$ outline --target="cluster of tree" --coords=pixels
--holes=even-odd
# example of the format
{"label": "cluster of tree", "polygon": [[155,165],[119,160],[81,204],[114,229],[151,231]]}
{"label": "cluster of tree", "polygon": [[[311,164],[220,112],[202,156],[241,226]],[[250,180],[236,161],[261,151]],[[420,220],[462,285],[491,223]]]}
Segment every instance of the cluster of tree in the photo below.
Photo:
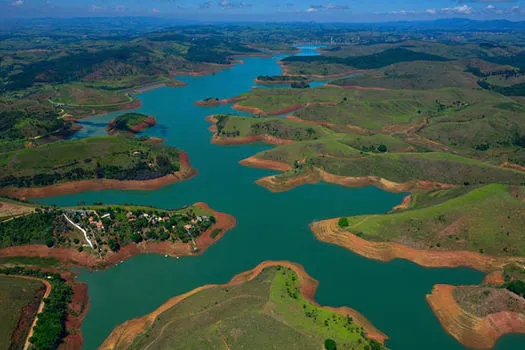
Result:
{"label": "cluster of tree", "polygon": [[24,139],[39,136],[44,136],[56,131],[71,129],[72,123],[60,119],[56,109],[51,105],[28,100],[17,101],[11,100],[4,100],[0,102],[0,138],[19,139]]}
{"label": "cluster of tree", "polygon": [[306,82],[302,81],[304,82],[295,82],[291,83],[291,88],[301,89],[310,88],[310,85]]}
{"label": "cluster of tree", "polygon": [[301,76],[297,76],[277,75],[270,76],[268,75],[261,75],[257,77],[257,80],[263,81],[274,82],[281,82],[285,83],[290,82],[295,82],[304,81],[308,79],[306,78]]}
{"label": "cluster of tree", "polygon": [[0,187],[14,186],[22,188],[25,187],[40,187],[47,186],[61,182],[76,181],[88,179],[101,179],[130,180],[151,180],[171,174],[179,170],[179,163],[168,156],[162,155],[157,155],[155,164],[152,168],[145,160],[138,160],[132,163],[131,166],[126,167],[115,165],[103,165],[98,162],[94,168],[77,167],[67,171],[57,171],[50,173],[42,173],[29,176],[21,176],[19,177],[12,175],[5,176],[0,178]]}
{"label": "cluster of tree", "polygon": [[108,61],[121,62],[125,62],[144,67],[150,63],[150,52],[145,46],[140,46],[128,47],[124,47],[105,49],[94,52],[87,51],[59,57],[54,59],[38,61],[25,66],[21,72],[10,77],[6,90],[17,90],[26,88],[38,83],[62,83],[80,80],[84,77],[94,72],[98,65]]}
{"label": "cluster of tree", "polygon": [[49,282],[51,286],[51,291],[45,302],[44,308],[40,314],[32,336],[31,335],[30,341],[34,348],[39,349],[57,349],[67,334],[65,325],[68,309],[68,305],[72,298],[73,294],[72,288],[58,274],[43,272],[39,270],[31,270],[18,267],[0,269],[0,274],[36,277]]}
{"label": "cluster of tree", "polygon": [[112,121],[111,126],[112,128],[125,131],[130,131],[130,128],[145,121],[149,116],[139,113],[126,113],[119,116]]}
{"label": "cluster of tree", "polygon": [[500,86],[491,84],[484,80],[481,80],[477,82],[480,87],[487,90],[491,90],[506,96],[525,96],[525,83],[520,83],[509,86]]}
{"label": "cluster of tree", "polygon": [[45,243],[49,246],[53,246],[58,238],[60,243],[66,238],[61,235],[68,232],[68,225],[62,216],[60,210],[37,210],[35,213],[0,222],[0,247],[4,247],[24,245],[35,243]]}
{"label": "cluster of tree", "polygon": [[525,282],[521,280],[514,280],[507,283],[506,288],[512,292],[516,294],[522,296],[520,297],[525,297]]}
{"label": "cluster of tree", "polygon": [[335,64],[340,64],[349,66],[360,69],[374,69],[384,67],[395,63],[415,61],[449,61],[447,58],[431,54],[414,51],[402,48],[392,48],[379,53],[361,56],[352,56],[344,58],[329,56],[293,56],[283,59],[284,62],[312,63]]}
{"label": "cluster of tree", "polygon": [[382,144],[380,144],[380,145],[376,147],[375,145],[368,146],[362,145],[361,148],[362,152],[384,153],[388,150],[386,145]]}
{"label": "cluster of tree", "polygon": [[253,53],[258,52],[258,50],[252,49],[238,42],[232,41],[227,41],[216,39],[203,39],[199,40],[192,41],[193,46],[189,48],[185,56],[186,59],[191,62],[202,63],[206,63],[227,64],[231,63],[231,56],[238,54]]}

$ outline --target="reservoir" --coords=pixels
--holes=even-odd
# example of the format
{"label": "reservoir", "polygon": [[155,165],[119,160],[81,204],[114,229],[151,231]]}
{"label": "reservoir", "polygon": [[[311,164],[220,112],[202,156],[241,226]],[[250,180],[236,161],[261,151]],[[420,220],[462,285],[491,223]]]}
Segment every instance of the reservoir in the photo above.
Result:
{"label": "reservoir", "polygon": [[[186,151],[199,174],[190,180],[170,185],[155,191],[131,191],[109,190],[40,199],[41,203],[63,205],[99,202],[106,204],[123,203],[149,205],[161,208],[177,208],[197,202],[205,202],[213,209],[233,215],[237,220],[237,226],[200,256],[175,259],[157,255],[140,255],[104,271],[81,270],[79,279],[89,284],[90,310],[83,324],[84,349],[96,349],[118,324],[150,312],[172,297],[205,284],[228,282],[235,274],[251,269],[264,260],[286,260],[301,264],[311,276],[320,282],[315,299],[322,305],[352,307],[362,314],[391,338],[385,344],[392,349],[463,349],[461,345],[444,331],[424,298],[435,284],[479,284],[485,275],[467,268],[447,269],[427,269],[407,261],[396,260],[388,264],[363,258],[343,248],[316,241],[308,225],[313,221],[345,215],[384,213],[401,202],[403,195],[389,193],[373,187],[351,189],[329,184],[304,185],[287,192],[272,193],[253,182],[274,172],[240,166],[239,161],[271,146],[261,144],[237,146],[212,145],[205,116],[216,113],[233,113],[231,106],[197,107],[194,102],[208,97],[227,98],[249,91],[258,75],[274,75],[282,73],[277,61],[285,56],[268,58],[245,58],[243,63],[212,75],[196,77],[176,77],[189,85],[184,87],[151,90],[139,95],[143,106],[136,111],[156,117],[158,124],[144,134],[165,138],[167,144]],[[84,127],[75,137],[105,135],[105,126],[116,114],[81,120]],[[524,336],[509,335],[502,338],[495,348],[510,349],[523,345]],[[301,54],[316,54],[315,47],[305,46]]]}

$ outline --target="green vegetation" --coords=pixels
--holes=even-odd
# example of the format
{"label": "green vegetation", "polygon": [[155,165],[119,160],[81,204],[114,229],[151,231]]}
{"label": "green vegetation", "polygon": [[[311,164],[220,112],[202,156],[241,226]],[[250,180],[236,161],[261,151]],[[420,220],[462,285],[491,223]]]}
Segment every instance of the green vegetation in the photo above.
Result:
{"label": "green vegetation", "polygon": [[149,116],[139,113],[126,113],[119,116],[110,122],[107,129],[111,132],[124,132],[124,133],[128,132],[134,133],[140,130],[140,124],[146,123],[146,125],[150,125],[147,123]]}
{"label": "green vegetation", "polygon": [[[166,347],[180,349],[196,347],[203,348],[240,348],[244,347],[265,348],[288,348],[317,349],[322,348],[328,338],[333,340],[341,348],[364,349],[384,349],[382,345],[373,340],[367,339],[363,329],[354,323],[351,317],[345,317],[332,311],[313,305],[300,293],[298,276],[293,270],[283,267],[273,267],[264,269],[254,280],[238,285],[223,287],[214,287],[200,291],[175,305],[157,317],[145,333],[139,334],[128,348],[133,349],[141,349],[148,346],[153,349]],[[177,332],[169,331],[176,327]],[[178,320],[175,325],[174,319]]]}
{"label": "green vegetation", "polygon": [[281,84],[289,84],[294,83],[307,82],[308,80],[307,78],[299,76],[278,75],[272,76],[265,75],[263,76],[259,76],[258,75],[257,80],[264,83]]}
{"label": "green vegetation", "polygon": [[151,145],[130,139],[115,137],[96,137],[81,140],[65,141],[46,144],[31,148],[2,153],[0,155],[0,186],[34,187],[51,185],[55,183],[88,179],[149,180],[164,176],[179,170],[180,151],[170,147],[159,145]]}
{"label": "green vegetation", "polygon": [[[29,331],[29,327],[37,310],[40,300],[43,295],[44,285],[38,281],[0,275],[0,348],[5,349],[22,349]],[[26,329],[17,328],[22,318],[25,322]]]}
{"label": "green vegetation", "polygon": [[293,63],[320,63],[324,65],[330,65],[334,64],[347,66],[350,69],[374,69],[383,67],[400,62],[425,61],[447,61],[447,58],[431,54],[413,51],[403,48],[391,48],[382,52],[361,56],[338,57],[330,56],[294,56],[283,59],[284,64]]}
{"label": "green vegetation", "polygon": [[0,274],[10,275],[27,276],[44,279],[50,283],[51,287],[51,292],[46,299],[44,307],[38,318],[33,334],[29,340],[36,349],[56,349],[61,343],[63,338],[67,335],[65,326],[68,309],[68,305],[71,300],[73,292],[71,287],[61,278],[59,274],[43,272],[39,270],[30,270],[19,267],[12,268],[0,268]]}
{"label": "green vegetation", "polygon": [[513,280],[507,284],[506,288],[512,292],[522,297],[525,297],[525,282],[521,280]]}
{"label": "green vegetation", "polygon": [[350,86],[373,87],[398,90],[398,89],[421,90],[425,90],[445,88],[468,88],[472,89],[477,87],[477,78],[465,72],[463,67],[456,61],[451,62],[429,61],[417,61],[415,62],[405,62],[393,64],[383,68],[371,70],[349,77],[331,82],[333,84],[341,86]]}
{"label": "green vegetation", "polygon": [[[94,206],[92,207],[56,208],[40,207],[33,213],[0,222],[0,248],[33,244],[45,244],[50,248],[54,247],[90,249],[92,244],[96,254],[105,255],[109,250],[117,251],[122,247],[132,243],[139,243],[143,241],[163,241],[189,243],[215,224],[216,220],[211,213],[198,207],[189,207],[178,210],[161,210],[147,207],[125,206]],[[53,259],[27,258],[6,258],[0,260],[3,264],[32,265],[47,267],[53,267],[59,263]],[[70,220],[87,232],[89,243],[81,231],[74,227]],[[214,229],[212,239],[221,232]]]}
{"label": "green vegetation", "polygon": [[238,137],[260,135],[266,135],[288,140],[311,140],[319,138],[330,133],[330,131],[314,125],[307,125],[303,123],[288,120],[280,118],[267,118],[261,119],[231,115],[213,115],[217,120],[216,124],[217,128],[216,136],[223,137]]}
{"label": "green vegetation", "polygon": [[370,241],[387,241],[400,243],[419,249],[434,249],[451,251],[460,250],[468,250],[493,256],[525,256],[525,240],[520,230],[525,224],[523,195],[524,187],[511,187],[494,184],[477,188],[469,192],[447,200],[431,205],[401,212],[382,215],[349,217],[348,231],[357,234]]}

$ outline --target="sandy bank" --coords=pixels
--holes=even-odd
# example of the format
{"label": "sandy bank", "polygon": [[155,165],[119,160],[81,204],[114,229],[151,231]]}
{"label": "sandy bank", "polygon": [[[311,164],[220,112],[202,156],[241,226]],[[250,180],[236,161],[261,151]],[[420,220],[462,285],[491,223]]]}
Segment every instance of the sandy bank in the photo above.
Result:
{"label": "sandy bank", "polygon": [[426,296],[428,303],[438,318],[444,329],[461,343],[467,347],[472,348],[486,349],[494,347],[498,338],[506,334],[513,333],[525,333],[525,315],[514,312],[506,311],[494,313],[484,317],[480,317],[467,312],[460,307],[452,295],[455,288],[462,288],[449,285],[440,284],[433,287],[432,293]]}
{"label": "sandy bank", "polygon": [[172,174],[150,180],[123,180],[103,179],[83,180],[54,184],[49,186],[29,188],[9,187],[0,188],[0,196],[5,196],[12,197],[24,200],[28,198],[40,198],[59,195],[64,195],[78,193],[86,191],[98,191],[108,189],[131,190],[155,190],[174,183],[190,179],[197,174],[197,170],[192,168],[189,162],[189,158],[185,152],[181,151],[180,158],[180,170]]}
{"label": "sandy bank", "polygon": [[[166,302],[153,312],[142,317],[130,320],[116,327],[102,345],[99,349],[107,349],[126,348],[135,337],[146,330],[154,321],[158,317],[163,313],[189,297],[203,290],[215,287],[225,287],[242,284],[252,280],[260,274],[265,268],[275,266],[284,266],[292,269],[298,274],[301,294],[309,301],[319,306],[314,300],[314,296],[318,285],[318,282],[307,274],[301,265],[285,261],[267,261],[260,264],[253,269],[239,274],[233,277],[229,283],[221,285],[212,284],[203,286],[195,289],[189,292],[175,297]],[[329,308],[332,310],[344,315],[351,315],[356,323],[362,326],[370,337],[383,343],[388,337],[371,325],[372,324],[356,311],[345,307],[346,308]]]}
{"label": "sandy bank", "polygon": [[341,229],[338,225],[338,218],[335,218],[312,223],[310,227],[317,239],[324,242],[341,246],[367,258],[386,262],[396,259],[404,259],[409,260],[423,267],[469,267],[484,272],[490,272],[502,268],[505,264],[517,261],[519,258],[501,258],[493,257],[469,251],[444,251],[420,250],[412,248],[393,242],[374,242],[363,239],[347,231]]}
{"label": "sandy bank", "polygon": [[245,166],[256,168],[267,169],[276,171],[280,171],[284,172],[292,169],[291,165],[275,161],[257,158],[253,156],[242,160],[239,163]]}
{"label": "sandy bank", "polygon": [[[295,176],[285,177],[277,175],[267,176],[256,181],[256,183],[264,187],[273,192],[283,192],[304,184],[315,184],[322,181],[351,188],[356,188],[370,186],[374,186],[393,193],[414,192],[426,192],[431,190],[452,188],[457,186],[449,184],[443,184],[438,182],[419,180],[412,181],[404,183],[398,183],[375,176],[355,177],[337,175],[331,174],[319,168],[315,168],[310,171],[305,171]],[[241,162],[241,164],[250,166],[253,161]],[[266,162],[259,162],[259,168],[263,167]],[[276,164],[272,164],[271,170],[275,169]],[[283,168],[289,164],[284,163]]]}
{"label": "sandy bank", "polygon": [[[84,267],[100,269],[107,268],[140,254],[158,254],[176,257],[194,255],[198,255],[206,251],[208,247],[217,241],[229,230],[236,226],[236,221],[234,217],[228,214],[218,212],[210,208],[204,203],[196,203],[195,205],[211,212],[216,219],[216,223],[196,239],[198,251],[193,251],[191,244],[179,242],[173,243],[166,241],[162,242],[144,241],[138,244],[133,243],[123,247],[117,252],[110,252],[105,256],[100,258],[95,255],[85,251],[80,253],[76,249],[60,248],[49,248],[44,245],[32,245],[18,246],[0,249],[0,256],[5,257],[25,256],[30,257],[55,258],[66,264],[70,264]],[[210,237],[217,228],[222,231],[214,238]]]}

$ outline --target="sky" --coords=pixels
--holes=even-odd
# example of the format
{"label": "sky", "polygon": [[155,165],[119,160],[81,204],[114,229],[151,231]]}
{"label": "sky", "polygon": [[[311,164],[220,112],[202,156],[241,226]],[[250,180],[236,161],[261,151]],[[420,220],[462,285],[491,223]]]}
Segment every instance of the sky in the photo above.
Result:
{"label": "sky", "polygon": [[304,21],[329,22],[377,22],[407,20],[429,20],[441,18],[461,17],[482,20],[494,19],[525,20],[525,0],[332,0],[328,1],[314,0],[0,0],[0,17],[5,18],[30,17],[96,17],[119,16],[155,16],[189,20],[214,21]]}

